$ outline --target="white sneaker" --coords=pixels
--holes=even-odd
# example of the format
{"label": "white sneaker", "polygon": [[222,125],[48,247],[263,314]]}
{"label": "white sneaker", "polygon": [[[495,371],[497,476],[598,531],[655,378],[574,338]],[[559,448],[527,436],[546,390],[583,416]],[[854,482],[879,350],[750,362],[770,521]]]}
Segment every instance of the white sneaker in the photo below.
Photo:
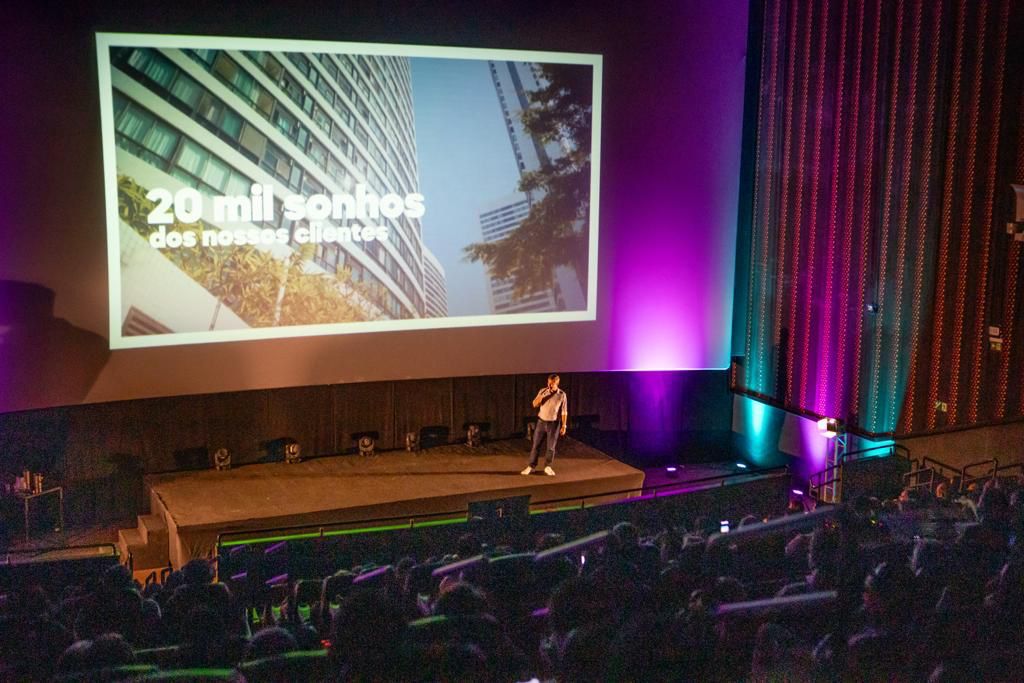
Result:
{"label": "white sneaker", "polygon": [[528,466],[521,472],[521,475],[529,475],[534,471],[532,467]]}
{"label": "white sneaker", "polygon": [[555,476],[555,472],[552,467],[548,466],[547,465],[544,469],[544,473],[548,476]]}

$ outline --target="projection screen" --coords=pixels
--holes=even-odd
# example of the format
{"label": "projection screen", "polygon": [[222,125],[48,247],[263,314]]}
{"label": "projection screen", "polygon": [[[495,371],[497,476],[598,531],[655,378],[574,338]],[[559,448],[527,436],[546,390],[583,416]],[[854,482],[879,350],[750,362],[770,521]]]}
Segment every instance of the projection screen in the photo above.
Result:
{"label": "projection screen", "polygon": [[101,33],[97,35],[109,276],[110,347],[114,349],[380,331],[592,320],[596,319],[601,62],[600,55],[289,40]]}

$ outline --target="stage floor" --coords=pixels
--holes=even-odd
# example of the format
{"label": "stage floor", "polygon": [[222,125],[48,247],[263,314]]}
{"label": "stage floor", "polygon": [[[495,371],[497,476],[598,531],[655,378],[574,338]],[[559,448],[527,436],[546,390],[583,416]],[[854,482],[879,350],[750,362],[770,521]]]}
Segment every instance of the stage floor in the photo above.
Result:
{"label": "stage floor", "polygon": [[441,446],[417,453],[385,452],[370,458],[351,455],[316,458],[296,464],[274,463],[247,465],[224,471],[206,470],[147,476],[144,481],[150,493],[151,511],[163,516],[168,528],[170,562],[176,568],[193,558],[212,554],[218,533],[254,530],[285,526],[331,524],[386,518],[465,511],[470,502],[530,494],[532,504],[630,491],[615,498],[638,496],[644,481],[644,473],[572,438],[562,439],[554,465],[557,475],[552,478],[536,471],[531,477],[519,474],[527,463],[529,446],[525,439],[495,441],[473,450],[463,445]]}

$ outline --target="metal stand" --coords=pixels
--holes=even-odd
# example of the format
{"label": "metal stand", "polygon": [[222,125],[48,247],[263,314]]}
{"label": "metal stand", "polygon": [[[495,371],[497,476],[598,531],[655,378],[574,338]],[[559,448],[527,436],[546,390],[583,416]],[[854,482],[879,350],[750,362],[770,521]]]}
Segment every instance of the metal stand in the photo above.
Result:
{"label": "metal stand", "polygon": [[826,456],[826,484],[822,486],[821,501],[827,503],[839,503],[842,493],[841,488],[842,483],[841,466],[843,458],[847,451],[847,436],[844,429],[840,428],[836,436],[830,440],[830,446]]}
{"label": "metal stand", "polygon": [[26,543],[30,541],[30,519],[29,515],[30,501],[48,495],[57,494],[58,500],[59,525],[57,530],[63,531],[64,527],[64,509],[63,490],[62,486],[57,486],[41,491],[40,493],[25,495],[22,496],[24,510],[25,538]]}

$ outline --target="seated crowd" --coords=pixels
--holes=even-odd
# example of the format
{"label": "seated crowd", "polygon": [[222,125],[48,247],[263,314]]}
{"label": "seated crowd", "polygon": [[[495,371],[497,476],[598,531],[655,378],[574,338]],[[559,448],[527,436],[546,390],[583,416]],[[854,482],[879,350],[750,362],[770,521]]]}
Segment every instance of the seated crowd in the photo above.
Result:
{"label": "seated crowd", "polygon": [[[0,674],[10,680],[113,680],[130,665],[155,664],[161,669],[226,669],[224,680],[444,681],[780,681],[825,680],[917,681],[1020,680],[1024,639],[1024,508],[1015,482],[993,482],[956,502],[942,491],[921,499],[908,490],[895,501],[860,498],[821,518],[816,528],[753,534],[767,517],[746,516],[739,526],[748,532],[715,538],[707,520],[672,520],[660,529],[641,529],[628,522],[618,523],[600,545],[559,553],[565,538],[543,534],[532,548],[487,547],[472,533],[430,557],[380,557],[319,579],[286,583],[281,602],[215,580],[211,563],[196,559],[158,584],[139,586],[124,567],[113,566],[90,585],[68,586],[57,596],[29,586],[0,597]],[[477,558],[452,571],[434,571],[466,558]],[[803,507],[793,506],[784,515],[803,515]],[[535,553],[554,549],[541,563]]]}

